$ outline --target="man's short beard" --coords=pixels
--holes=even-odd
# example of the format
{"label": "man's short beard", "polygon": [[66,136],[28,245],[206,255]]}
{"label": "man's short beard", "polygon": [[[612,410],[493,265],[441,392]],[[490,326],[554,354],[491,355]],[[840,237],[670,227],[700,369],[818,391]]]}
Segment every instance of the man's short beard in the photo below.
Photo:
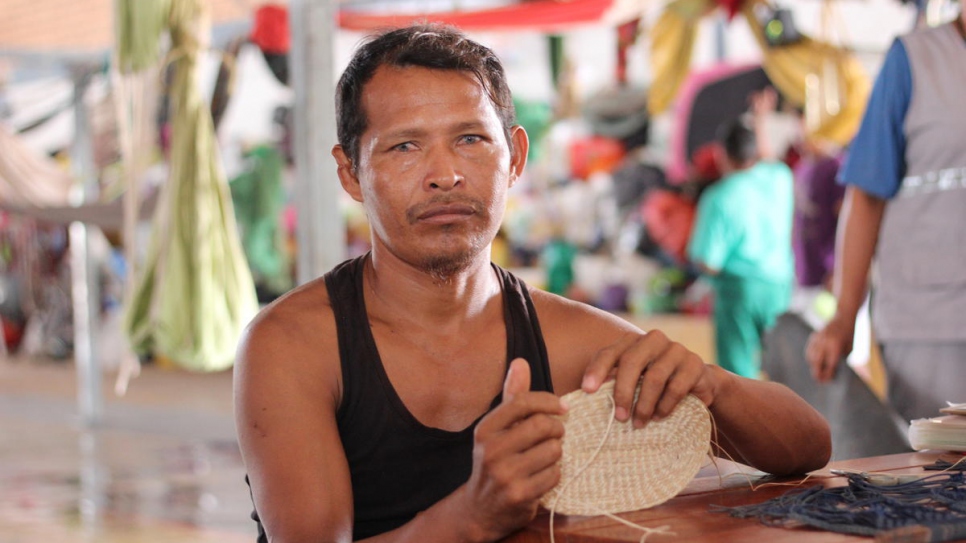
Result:
{"label": "man's short beard", "polygon": [[455,253],[447,254],[436,254],[428,257],[422,260],[420,267],[432,277],[434,283],[440,285],[449,283],[458,274],[470,268],[482,250],[486,249],[486,244],[481,242],[479,243],[473,243],[472,247],[466,250]]}
{"label": "man's short beard", "polygon": [[467,254],[463,254],[455,257],[446,257],[438,256],[426,261],[423,266],[424,270],[432,277],[434,284],[441,285],[449,283],[457,274],[467,269],[472,261],[472,258]]}

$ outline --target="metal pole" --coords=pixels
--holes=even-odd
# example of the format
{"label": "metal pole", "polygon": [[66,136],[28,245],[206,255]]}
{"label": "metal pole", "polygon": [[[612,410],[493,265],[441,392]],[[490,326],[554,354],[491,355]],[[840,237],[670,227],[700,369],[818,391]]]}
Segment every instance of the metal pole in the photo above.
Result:
{"label": "metal pole", "polygon": [[[98,314],[98,288],[90,254],[90,235],[87,225],[81,222],[72,222],[69,227],[72,303],[74,331],[74,357],[77,375],[78,406],[82,424],[92,426],[100,421],[103,413],[103,400],[101,392],[101,373],[97,357],[94,332]],[[78,183],[72,196],[72,204],[78,206],[97,198],[97,179],[94,166],[89,117],[84,100],[93,72],[88,64],[73,69],[75,83],[73,99],[75,130],[71,151],[71,164]]]}
{"label": "metal pole", "polygon": [[725,14],[719,8],[714,24],[715,61],[720,62],[724,62],[727,58],[728,54],[727,41],[728,22]]}
{"label": "metal pole", "polygon": [[336,8],[336,1],[293,0],[288,4],[292,39],[290,74],[295,97],[294,113],[297,228],[296,235],[298,247],[297,264],[297,283],[302,284],[319,276],[343,260],[346,254],[345,226],[339,204],[342,190],[337,178],[335,164],[329,152],[336,142],[335,129],[334,96],[335,79],[333,58]]}

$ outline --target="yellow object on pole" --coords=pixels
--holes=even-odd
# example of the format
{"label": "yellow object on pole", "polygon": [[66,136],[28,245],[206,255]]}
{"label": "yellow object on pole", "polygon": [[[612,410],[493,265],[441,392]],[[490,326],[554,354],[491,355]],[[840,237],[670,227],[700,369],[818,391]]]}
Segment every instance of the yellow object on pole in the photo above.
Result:
{"label": "yellow object on pole", "polygon": [[714,9],[715,3],[710,0],[674,0],[666,5],[658,20],[650,30],[650,54],[653,79],[648,95],[648,110],[651,115],[657,115],[667,110],[674,101],[682,84],[689,73],[694,45],[700,20]]}
{"label": "yellow object on pole", "polygon": [[[847,145],[857,130],[871,89],[871,81],[856,57],[845,48],[805,36],[794,43],[773,47],[767,43],[764,27],[755,12],[762,6],[772,9],[770,0],[747,0],[741,4],[741,11],[762,51],[762,66],[768,77],[785,99],[793,104],[805,108],[809,137],[832,142],[842,146]],[[666,4],[663,12],[651,31],[651,64],[653,79],[648,98],[648,110],[653,116],[661,113],[672,105],[684,80],[688,74],[699,21],[718,7],[713,0],[673,0]]]}
{"label": "yellow object on pole", "polygon": [[776,47],[768,47],[765,36],[765,29],[755,14],[755,6],[765,0],[756,0],[745,2],[742,11],[754,36],[760,45],[763,53],[762,66],[769,78],[785,98],[797,106],[804,107],[808,125],[808,137],[828,141],[841,146],[848,145],[859,127],[871,89],[871,80],[856,57],[844,48],[805,36],[795,43]]}
{"label": "yellow object on pole", "polygon": [[159,204],[155,214],[147,257],[136,278],[136,285],[125,311],[125,330],[136,353],[161,356],[186,369],[197,371],[218,371],[232,366],[239,335],[258,309],[253,280],[240,243],[227,181],[220,163],[220,156],[210,112],[200,90],[201,57],[208,47],[208,24],[207,3],[200,0],[171,0],[167,26],[171,37],[169,62],[174,66],[170,97],[173,112],[168,182],[161,188]]}

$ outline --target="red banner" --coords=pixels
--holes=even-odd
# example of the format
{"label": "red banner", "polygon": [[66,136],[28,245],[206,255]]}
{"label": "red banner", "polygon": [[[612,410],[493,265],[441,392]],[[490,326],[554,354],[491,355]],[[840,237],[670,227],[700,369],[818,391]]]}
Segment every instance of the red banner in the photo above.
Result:
{"label": "red banner", "polygon": [[418,22],[434,22],[450,24],[465,30],[520,30],[524,29],[550,32],[578,25],[599,22],[616,0],[537,0],[535,1],[482,10],[396,14],[377,14],[369,12],[355,11],[343,8],[338,15],[338,26],[343,29],[364,31],[398,27]]}

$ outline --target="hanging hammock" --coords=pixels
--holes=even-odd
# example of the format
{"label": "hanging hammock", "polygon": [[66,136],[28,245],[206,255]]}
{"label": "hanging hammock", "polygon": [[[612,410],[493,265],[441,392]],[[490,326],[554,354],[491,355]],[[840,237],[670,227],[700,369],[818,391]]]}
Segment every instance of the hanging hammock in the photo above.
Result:
{"label": "hanging hammock", "polygon": [[[161,189],[159,205],[155,215],[147,257],[135,277],[136,283],[126,308],[125,329],[135,353],[161,355],[185,369],[200,371],[219,371],[233,365],[236,345],[242,330],[258,309],[253,281],[240,245],[228,185],[221,167],[211,114],[200,92],[200,59],[207,46],[206,2],[199,0],[170,0],[170,15],[164,18],[171,37],[170,61],[174,68],[171,96],[173,111],[169,180]],[[141,0],[121,0],[132,13]]]}
{"label": "hanging hammock", "polygon": [[41,208],[47,206],[68,206],[70,190],[73,182],[70,174],[55,164],[53,160],[44,157],[29,147],[14,133],[0,123],[0,208],[17,210],[23,208]]}

